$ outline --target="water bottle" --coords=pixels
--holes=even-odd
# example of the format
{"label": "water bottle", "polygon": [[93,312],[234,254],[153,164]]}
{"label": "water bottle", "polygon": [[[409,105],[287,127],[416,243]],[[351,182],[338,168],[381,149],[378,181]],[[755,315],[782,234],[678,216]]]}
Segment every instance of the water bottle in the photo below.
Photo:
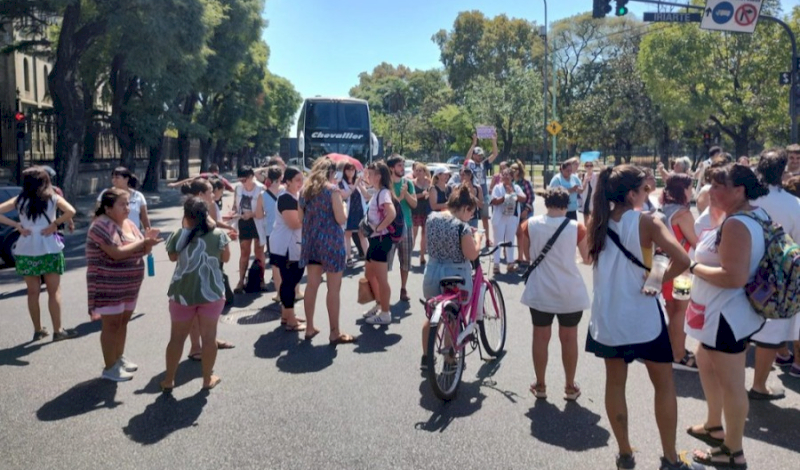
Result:
{"label": "water bottle", "polygon": [[147,273],[149,277],[154,277],[155,275],[155,263],[154,258],[152,253],[151,253],[147,255]]}
{"label": "water bottle", "polygon": [[652,266],[648,277],[643,288],[644,292],[649,295],[655,295],[662,291],[663,276],[669,264],[669,259],[665,256],[661,254],[656,254],[653,258]]}

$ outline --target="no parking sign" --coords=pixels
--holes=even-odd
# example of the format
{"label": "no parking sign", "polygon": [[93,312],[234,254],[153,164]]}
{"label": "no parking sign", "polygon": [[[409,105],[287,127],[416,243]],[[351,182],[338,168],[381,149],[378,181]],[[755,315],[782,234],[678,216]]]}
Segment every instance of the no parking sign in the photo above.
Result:
{"label": "no parking sign", "polygon": [[762,0],[707,0],[701,24],[702,29],[734,32],[753,33],[756,26],[762,3]]}

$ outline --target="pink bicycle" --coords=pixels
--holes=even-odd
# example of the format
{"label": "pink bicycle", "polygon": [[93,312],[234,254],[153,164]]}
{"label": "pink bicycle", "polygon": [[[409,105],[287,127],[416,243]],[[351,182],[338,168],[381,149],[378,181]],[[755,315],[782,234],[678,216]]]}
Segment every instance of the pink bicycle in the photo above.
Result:
{"label": "pink bicycle", "polygon": [[[481,254],[475,263],[472,296],[464,302],[467,292],[458,288],[466,282],[461,276],[444,277],[440,280],[441,294],[425,301],[426,314],[430,320],[430,331],[427,344],[427,378],[436,396],[443,400],[450,400],[455,396],[461,380],[465,364],[465,356],[478,349],[482,359],[481,345],[488,355],[496,358],[503,351],[506,339],[506,316],[503,296],[497,281],[484,278],[480,258],[489,257],[491,266],[491,257],[497,249],[510,246],[510,242],[500,244]],[[476,335],[476,327],[480,334],[480,344]],[[467,345],[472,348],[467,352]]]}

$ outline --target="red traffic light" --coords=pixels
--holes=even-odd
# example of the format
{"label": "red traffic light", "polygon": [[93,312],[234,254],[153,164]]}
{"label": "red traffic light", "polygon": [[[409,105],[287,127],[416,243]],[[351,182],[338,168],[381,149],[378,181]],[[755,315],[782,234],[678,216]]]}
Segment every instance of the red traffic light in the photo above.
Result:
{"label": "red traffic light", "polygon": [[24,114],[21,112],[16,112],[15,115],[15,120],[18,122],[24,122],[26,118]]}

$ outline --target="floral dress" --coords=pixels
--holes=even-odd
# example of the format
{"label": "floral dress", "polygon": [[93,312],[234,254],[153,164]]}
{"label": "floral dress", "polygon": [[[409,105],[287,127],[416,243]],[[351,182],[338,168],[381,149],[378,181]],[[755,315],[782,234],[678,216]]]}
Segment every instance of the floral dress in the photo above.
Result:
{"label": "floral dress", "polygon": [[332,195],[331,187],[326,187],[317,195],[309,200],[300,197],[300,206],[303,210],[302,235],[300,266],[305,267],[311,264],[322,265],[324,272],[342,272],[345,268],[347,255],[344,242],[344,229],[336,222],[333,210]]}

